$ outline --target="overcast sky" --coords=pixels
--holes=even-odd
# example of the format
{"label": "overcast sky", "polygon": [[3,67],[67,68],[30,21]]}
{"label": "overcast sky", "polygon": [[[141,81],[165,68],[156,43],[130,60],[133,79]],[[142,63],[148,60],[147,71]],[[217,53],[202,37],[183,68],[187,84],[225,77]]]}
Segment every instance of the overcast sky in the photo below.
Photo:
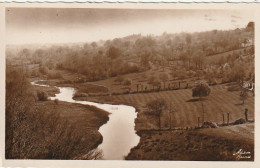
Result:
{"label": "overcast sky", "polygon": [[118,37],[122,37],[133,34],[139,34],[146,35],[148,34],[159,35],[165,32],[171,33],[184,32],[192,32],[219,29],[231,29],[245,27],[249,21],[254,21],[253,13],[249,11],[221,10],[168,10],[118,9],[88,9],[44,8],[6,8],[6,44],[13,44],[40,43],[55,43],[78,42],[87,42],[111,39]]}

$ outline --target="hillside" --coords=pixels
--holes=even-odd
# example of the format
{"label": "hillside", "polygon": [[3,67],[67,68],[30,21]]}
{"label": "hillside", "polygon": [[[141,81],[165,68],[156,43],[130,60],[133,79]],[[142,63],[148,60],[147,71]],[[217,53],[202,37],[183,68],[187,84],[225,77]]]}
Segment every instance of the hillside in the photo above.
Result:
{"label": "hillside", "polygon": [[[128,160],[166,160],[199,161],[213,161],[217,160],[228,161],[242,160],[247,161],[254,161],[254,136],[252,132],[254,132],[254,124],[247,124],[243,125],[239,125],[219,128],[211,129],[213,128],[199,130],[179,131],[171,131],[159,132],[145,132],[147,131],[140,132],[141,138],[140,144],[132,149],[130,154],[125,158]],[[242,151],[251,153],[248,155],[242,155],[245,156],[249,156],[249,158],[239,158],[238,155],[234,155],[240,150],[244,150]]]}
{"label": "hillside", "polygon": [[[146,105],[149,101],[157,98],[161,98],[165,99],[168,103],[172,103],[175,107],[175,111],[172,115],[172,125],[175,127],[197,126],[198,117],[202,118],[202,107],[201,103],[203,103],[205,110],[205,121],[213,121],[221,124],[223,122],[222,115],[225,114],[225,123],[226,121],[226,116],[229,111],[230,115],[230,122],[233,122],[238,119],[244,117],[244,109],[248,108],[249,112],[248,114],[250,119],[254,121],[254,97],[251,93],[243,106],[242,103],[239,99],[239,91],[228,91],[227,89],[228,87],[226,83],[221,85],[211,86],[211,93],[209,97],[200,102],[193,98],[192,99],[192,94],[191,89],[183,89],[171,91],[165,91],[149,93],[131,94],[118,95],[106,96],[94,97],[81,98],[79,99],[84,100],[102,102],[117,104],[125,104],[134,105],[138,110],[138,118],[136,124],[137,129],[146,129],[157,128],[157,121],[155,117],[146,114]],[[169,128],[169,111],[163,111],[162,118],[163,127]]]}

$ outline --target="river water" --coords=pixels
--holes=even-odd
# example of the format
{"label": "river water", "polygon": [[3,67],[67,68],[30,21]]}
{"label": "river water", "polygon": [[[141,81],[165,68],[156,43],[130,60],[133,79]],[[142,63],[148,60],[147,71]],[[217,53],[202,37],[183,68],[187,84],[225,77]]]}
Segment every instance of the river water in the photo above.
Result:
{"label": "river water", "polygon": [[[102,104],[93,102],[73,100],[73,94],[75,93],[75,89],[71,87],[57,87],[60,91],[60,93],[56,94],[55,97],[50,97],[51,100],[58,99],[58,100],[73,103],[77,103],[87,105],[92,105],[96,107],[104,110],[110,113],[108,122],[100,127],[99,130],[103,137],[103,142],[97,147],[102,150],[104,155],[103,159],[110,160],[121,160],[131,151],[129,150],[139,143],[140,137],[136,134],[135,127],[135,119],[137,115],[135,108],[131,106],[122,105],[118,105]],[[32,82],[33,86],[34,85],[49,87],[48,85],[37,84],[36,82]]]}

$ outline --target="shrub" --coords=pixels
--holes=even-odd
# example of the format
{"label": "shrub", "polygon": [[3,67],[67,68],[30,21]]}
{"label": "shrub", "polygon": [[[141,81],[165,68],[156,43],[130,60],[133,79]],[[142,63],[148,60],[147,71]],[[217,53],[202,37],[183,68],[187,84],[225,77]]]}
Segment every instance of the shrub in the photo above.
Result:
{"label": "shrub", "polygon": [[195,87],[192,88],[192,97],[198,97],[202,98],[200,97],[205,97],[209,95],[211,90],[210,89],[207,83],[203,82],[199,82],[201,83],[197,83],[195,86]]}
{"label": "shrub", "polygon": [[243,124],[247,121],[246,120],[242,118],[239,119],[234,122],[234,125]]}
{"label": "shrub", "polygon": [[48,96],[46,92],[42,91],[37,91],[37,96],[39,101],[47,101],[48,100]]}
{"label": "shrub", "polygon": [[202,128],[217,128],[220,127],[216,124],[218,123],[213,122],[209,121],[211,122],[204,122],[202,126]]}

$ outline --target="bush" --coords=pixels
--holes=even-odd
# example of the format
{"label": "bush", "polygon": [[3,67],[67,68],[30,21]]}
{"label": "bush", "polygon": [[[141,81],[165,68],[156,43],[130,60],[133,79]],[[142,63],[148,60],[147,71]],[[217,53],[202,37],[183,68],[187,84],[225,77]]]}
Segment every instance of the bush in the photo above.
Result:
{"label": "bush", "polygon": [[198,97],[202,98],[200,97],[205,97],[209,95],[211,90],[210,89],[210,88],[207,83],[203,82],[199,82],[201,83],[197,83],[193,89],[192,87],[192,97]]}
{"label": "bush", "polygon": [[42,91],[37,91],[37,96],[39,101],[47,101],[48,100],[48,96],[46,92]]}
{"label": "bush", "polygon": [[234,125],[242,124],[246,123],[246,120],[242,118],[239,119],[234,122]]}
{"label": "bush", "polygon": [[217,128],[220,127],[216,124],[218,123],[213,122],[209,121],[211,122],[204,122],[202,126],[202,128]]}

